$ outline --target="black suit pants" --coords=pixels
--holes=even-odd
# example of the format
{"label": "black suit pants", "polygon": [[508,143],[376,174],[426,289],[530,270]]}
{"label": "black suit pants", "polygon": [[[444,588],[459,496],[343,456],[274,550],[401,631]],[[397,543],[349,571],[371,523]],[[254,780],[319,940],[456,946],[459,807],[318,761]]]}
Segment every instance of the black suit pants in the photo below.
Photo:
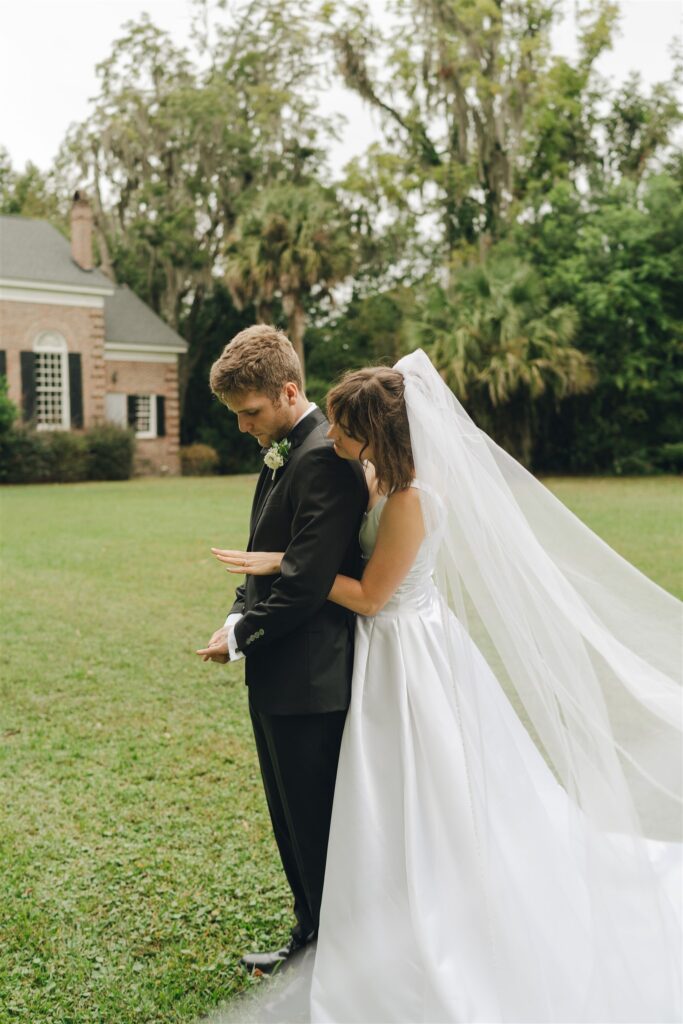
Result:
{"label": "black suit pants", "polygon": [[250,711],[264,786],[273,828],[285,874],[294,896],[294,912],[298,923],[292,933],[297,936],[318,930],[328,840],[339,751],[346,714],[346,710],[315,714],[275,715],[256,710],[250,700]]}

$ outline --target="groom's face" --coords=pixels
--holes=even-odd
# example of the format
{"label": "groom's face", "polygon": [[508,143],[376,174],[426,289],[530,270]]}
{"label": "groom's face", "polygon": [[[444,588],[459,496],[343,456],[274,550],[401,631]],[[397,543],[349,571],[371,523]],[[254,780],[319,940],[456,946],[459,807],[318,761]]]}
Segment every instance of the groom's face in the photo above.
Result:
{"label": "groom's face", "polygon": [[293,424],[294,417],[288,395],[283,392],[277,403],[265,393],[255,391],[229,393],[225,399],[225,404],[237,417],[239,429],[253,436],[262,447],[269,446],[272,441],[280,440],[286,436]]}

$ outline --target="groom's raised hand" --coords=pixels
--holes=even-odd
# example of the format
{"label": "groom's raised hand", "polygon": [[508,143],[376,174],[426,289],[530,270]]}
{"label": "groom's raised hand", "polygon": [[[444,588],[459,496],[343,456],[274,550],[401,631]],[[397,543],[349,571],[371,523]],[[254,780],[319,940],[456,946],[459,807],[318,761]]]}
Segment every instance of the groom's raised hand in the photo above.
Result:
{"label": "groom's raised hand", "polygon": [[224,626],[215,631],[211,638],[207,647],[196,651],[197,655],[201,656],[205,662],[210,660],[222,664],[229,662],[229,656],[227,636],[227,631]]}

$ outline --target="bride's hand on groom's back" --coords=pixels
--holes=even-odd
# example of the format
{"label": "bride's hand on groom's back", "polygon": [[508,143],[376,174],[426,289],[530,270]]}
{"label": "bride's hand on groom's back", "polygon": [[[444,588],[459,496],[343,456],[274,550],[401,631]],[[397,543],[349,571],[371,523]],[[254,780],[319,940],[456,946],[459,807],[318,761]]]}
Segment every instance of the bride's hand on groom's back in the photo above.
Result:
{"label": "bride's hand on groom's back", "polygon": [[231,549],[219,549],[211,547],[211,550],[217,560],[225,564],[228,572],[235,574],[268,575],[279,575],[283,552],[242,551]]}

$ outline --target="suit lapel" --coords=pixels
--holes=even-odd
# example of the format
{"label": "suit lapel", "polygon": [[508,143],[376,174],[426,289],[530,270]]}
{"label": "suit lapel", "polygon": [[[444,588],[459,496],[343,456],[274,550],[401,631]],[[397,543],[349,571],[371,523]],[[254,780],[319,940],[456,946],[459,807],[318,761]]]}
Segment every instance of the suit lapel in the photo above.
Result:
{"label": "suit lapel", "polygon": [[273,471],[264,466],[261,471],[262,476],[257,483],[250,526],[250,535],[247,550],[251,550],[253,537],[271,492],[278,486],[290,463],[294,452],[319,425],[326,422],[326,418],[320,408],[315,408],[300,421],[291,432],[288,438],[291,444],[289,456],[285,463],[276,473],[275,480],[273,480]]}
{"label": "suit lapel", "polygon": [[[251,517],[251,524],[253,524],[264,501],[271,488],[272,480],[272,472],[267,466],[263,465],[260,472],[256,487],[252,504]],[[267,449],[262,450],[264,453]]]}
{"label": "suit lapel", "polygon": [[247,550],[251,550],[251,543],[255,529],[268,496],[272,487],[272,471],[264,465],[261,470],[257,483],[252,504],[250,520],[250,532]]}

